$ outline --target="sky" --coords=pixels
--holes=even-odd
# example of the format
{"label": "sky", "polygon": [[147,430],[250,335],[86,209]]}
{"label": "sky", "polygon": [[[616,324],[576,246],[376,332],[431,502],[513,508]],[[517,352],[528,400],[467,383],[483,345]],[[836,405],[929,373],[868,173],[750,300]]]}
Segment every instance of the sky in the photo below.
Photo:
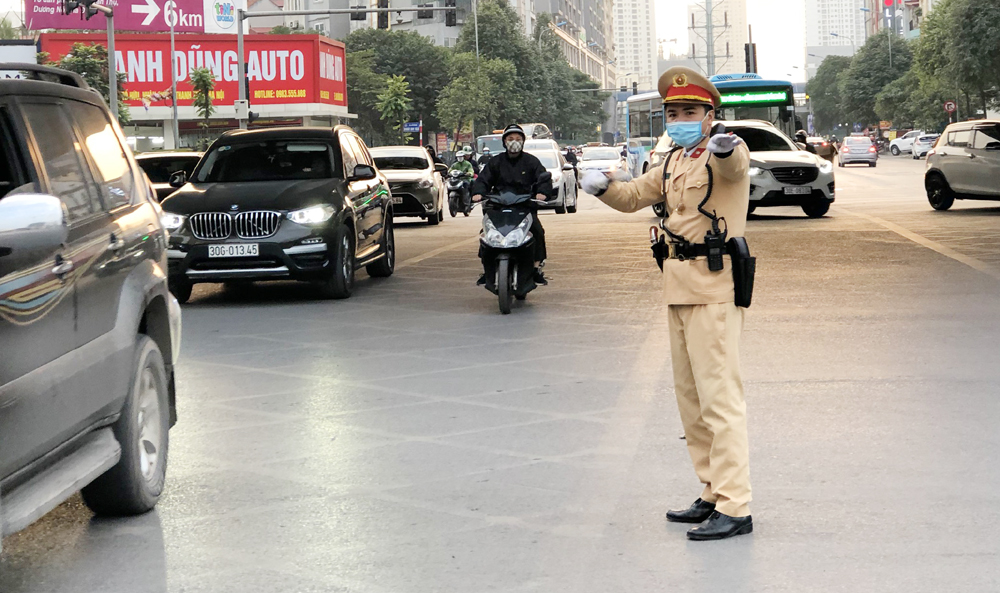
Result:
{"label": "sky", "polygon": [[[764,77],[790,80],[794,82],[805,81],[805,48],[804,0],[747,0],[748,19],[757,48],[759,73]],[[688,54],[687,5],[697,2],[693,0],[654,0],[656,4],[657,38],[663,40],[678,39],[679,43],[671,44],[675,53]],[[742,61],[742,50],[739,57]]]}

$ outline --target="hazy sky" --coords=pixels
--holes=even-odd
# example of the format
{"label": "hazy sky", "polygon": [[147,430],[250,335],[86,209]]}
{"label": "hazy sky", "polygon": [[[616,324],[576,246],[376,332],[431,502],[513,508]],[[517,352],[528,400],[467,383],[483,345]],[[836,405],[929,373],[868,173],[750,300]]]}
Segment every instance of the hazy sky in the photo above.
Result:
{"label": "hazy sky", "polygon": [[[752,29],[754,41],[757,45],[759,71],[764,77],[804,81],[805,40],[804,23],[804,0],[747,0],[748,20]],[[687,5],[697,2],[690,0],[655,0],[657,15],[657,35],[659,39],[678,39],[679,43],[673,46],[675,53],[685,54],[689,51],[687,23]],[[739,60],[743,60],[741,50]]]}

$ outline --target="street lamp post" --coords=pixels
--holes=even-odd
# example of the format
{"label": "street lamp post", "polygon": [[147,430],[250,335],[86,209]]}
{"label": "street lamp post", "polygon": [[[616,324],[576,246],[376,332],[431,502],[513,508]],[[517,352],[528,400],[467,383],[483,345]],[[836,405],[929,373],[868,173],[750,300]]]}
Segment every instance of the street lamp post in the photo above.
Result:
{"label": "street lamp post", "polygon": [[839,34],[835,32],[831,32],[830,35],[836,38],[842,38],[846,39],[850,41],[852,45],[852,55],[856,54],[856,44],[853,38],[849,36]]}

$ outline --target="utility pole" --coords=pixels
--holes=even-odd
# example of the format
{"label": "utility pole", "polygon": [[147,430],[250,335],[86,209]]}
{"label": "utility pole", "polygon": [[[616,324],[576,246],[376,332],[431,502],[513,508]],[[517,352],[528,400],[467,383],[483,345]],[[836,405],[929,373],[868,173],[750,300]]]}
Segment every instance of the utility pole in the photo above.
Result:
{"label": "utility pole", "polygon": [[[716,55],[715,43],[730,27],[728,20],[728,14],[724,12],[724,20],[722,25],[716,25],[715,18],[713,0],[704,0],[705,25],[699,26],[696,17],[692,12],[690,28],[697,35],[705,41],[706,46],[705,57],[705,72],[708,77],[717,73],[717,58],[723,58],[727,60],[732,57],[729,53],[729,47],[724,55]],[[693,44],[691,58],[697,60],[697,46]],[[704,30],[704,34],[698,32]]]}
{"label": "utility pole", "polygon": [[169,19],[170,31],[170,68],[171,78],[172,130],[174,149],[180,148],[179,131],[179,125],[177,99],[177,80],[175,50],[175,26],[177,19],[176,4],[173,0],[169,0],[164,6],[165,10],[170,10],[171,12],[164,16]]}

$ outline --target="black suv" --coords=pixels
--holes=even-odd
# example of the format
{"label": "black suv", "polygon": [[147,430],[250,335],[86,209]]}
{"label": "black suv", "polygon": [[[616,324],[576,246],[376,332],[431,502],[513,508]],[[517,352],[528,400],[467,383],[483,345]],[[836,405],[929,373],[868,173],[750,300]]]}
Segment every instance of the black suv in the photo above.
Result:
{"label": "black suv", "polygon": [[98,514],[129,515],[152,510],[164,487],[169,428],[175,422],[174,369],[180,342],[180,308],[167,290],[166,234],[150,187],[101,97],[75,74],[35,65],[0,64],[0,70],[25,71],[25,79],[0,79],[0,516],[4,536],[24,528],[82,488],[84,501]]}
{"label": "black suv", "polygon": [[395,255],[392,203],[389,187],[362,140],[347,125],[334,128],[290,128],[227,132],[212,145],[189,179],[180,171],[170,181],[179,190],[163,201],[163,223],[170,233],[169,264],[171,290],[181,303],[188,301],[194,283],[286,279],[314,282],[326,298],[348,298],[352,292],[355,269],[366,265],[369,276],[388,277],[393,273]]}

